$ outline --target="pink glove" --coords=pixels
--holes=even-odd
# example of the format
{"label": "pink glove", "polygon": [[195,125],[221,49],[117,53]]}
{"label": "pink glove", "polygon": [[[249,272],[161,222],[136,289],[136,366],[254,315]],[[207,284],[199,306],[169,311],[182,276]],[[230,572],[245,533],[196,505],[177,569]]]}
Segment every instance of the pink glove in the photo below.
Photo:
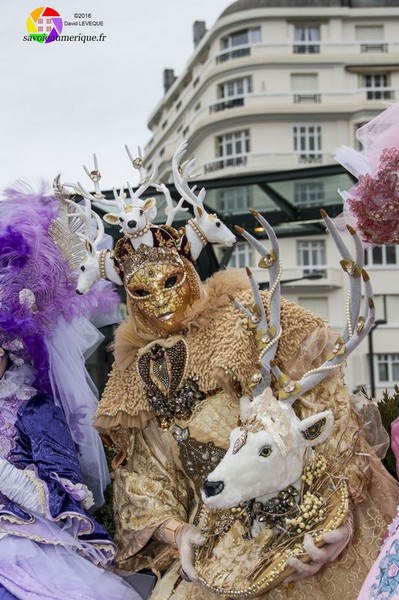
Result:
{"label": "pink glove", "polygon": [[325,543],[320,549],[315,544],[310,534],[305,534],[303,543],[306,553],[311,557],[311,562],[305,563],[296,557],[292,557],[288,560],[288,564],[295,569],[295,573],[289,576],[284,580],[284,584],[291,583],[316,574],[322,567],[325,563],[334,561],[347,545],[352,537],[353,531],[353,519],[351,514],[344,523],[334,531],[327,532],[322,536]]}
{"label": "pink glove", "polygon": [[201,546],[205,544],[206,538],[195,525],[188,524],[184,524],[176,531],[176,542],[180,556],[181,566],[183,573],[189,580],[194,582],[198,580],[198,574],[194,566],[194,546]]}

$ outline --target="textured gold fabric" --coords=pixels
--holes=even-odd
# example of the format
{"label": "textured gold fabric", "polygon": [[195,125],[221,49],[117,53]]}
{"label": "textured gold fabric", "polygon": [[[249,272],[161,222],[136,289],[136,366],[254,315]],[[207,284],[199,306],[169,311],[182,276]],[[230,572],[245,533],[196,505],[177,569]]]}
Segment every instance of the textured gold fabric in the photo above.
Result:
{"label": "textured gold fabric", "polygon": [[[148,409],[144,386],[136,368],[137,346],[130,345],[132,360],[126,358],[129,324],[122,326],[125,338],[121,359],[114,367],[98,410],[97,425],[101,432],[111,438],[116,448],[127,450],[127,461],[114,472],[114,503],[117,526],[118,563],[121,568],[134,570],[149,567],[159,572],[169,567],[153,593],[152,600],[216,598],[214,594],[179,579],[179,562],[175,551],[153,537],[157,528],[169,518],[193,522],[198,505],[194,478],[190,478],[181,461],[177,444],[170,430],[159,429],[157,420]],[[295,403],[295,409],[301,417],[330,407],[335,417],[334,434],[325,446],[325,453],[332,453],[339,442],[351,445],[355,439],[357,453],[346,470],[351,497],[354,503],[355,540],[333,564],[327,566],[316,576],[285,587],[281,586],[265,594],[268,600],[291,598],[298,600],[330,600],[355,599],[363,581],[377,554],[379,541],[388,523],[395,514],[399,496],[397,483],[389,476],[372,453],[363,435],[355,436],[360,424],[351,404],[340,370],[336,370],[321,384]],[[239,413],[237,396],[248,391],[251,377],[256,370],[257,352],[247,321],[231,304],[230,295],[235,295],[243,304],[251,305],[251,294],[240,281],[224,272],[209,282],[205,299],[193,306],[186,320],[185,338],[189,353],[187,376],[197,376],[200,388],[208,397],[196,406],[189,420],[176,422],[180,428],[189,427],[191,437],[198,443],[213,443],[217,448],[226,449],[229,443],[229,432],[236,426]],[[277,354],[278,365],[289,376],[295,378],[322,362],[338,338],[319,318],[291,303],[282,301],[282,334]],[[269,295],[264,294],[266,307]]]}

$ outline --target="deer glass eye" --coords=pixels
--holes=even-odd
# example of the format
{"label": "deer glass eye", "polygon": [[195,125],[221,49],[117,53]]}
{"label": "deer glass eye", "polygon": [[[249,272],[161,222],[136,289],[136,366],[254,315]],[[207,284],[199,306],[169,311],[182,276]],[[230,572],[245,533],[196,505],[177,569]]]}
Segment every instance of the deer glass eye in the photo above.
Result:
{"label": "deer glass eye", "polygon": [[264,457],[265,458],[270,456],[272,452],[272,448],[269,446],[265,446],[260,449],[259,454],[260,457]]}
{"label": "deer glass eye", "polygon": [[141,217],[144,213],[144,212],[141,208],[140,210],[139,213],[140,211],[140,215]]}
{"label": "deer glass eye", "polygon": [[217,228],[220,228],[221,226],[221,222],[219,221],[218,220],[215,224]]}
{"label": "deer glass eye", "polygon": [[85,267],[83,264],[80,268],[80,269],[83,273],[85,271]]}
{"label": "deer glass eye", "polygon": [[118,218],[120,223],[123,223],[123,217],[120,217]]}
{"label": "deer glass eye", "polygon": [[177,279],[177,275],[176,275],[169,277],[166,281],[164,287],[167,288],[172,288],[176,283]]}

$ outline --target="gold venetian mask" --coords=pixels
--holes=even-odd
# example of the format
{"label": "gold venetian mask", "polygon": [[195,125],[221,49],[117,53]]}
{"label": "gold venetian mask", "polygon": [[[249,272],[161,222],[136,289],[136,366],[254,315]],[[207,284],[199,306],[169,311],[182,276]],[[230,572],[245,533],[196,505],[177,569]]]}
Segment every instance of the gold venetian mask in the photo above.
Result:
{"label": "gold venetian mask", "polygon": [[186,271],[183,264],[164,262],[151,262],[143,263],[143,266],[131,274],[125,284],[126,291],[131,300],[131,304],[133,311],[141,320],[152,328],[164,332],[172,332],[178,329],[189,305],[193,302],[194,298]]}

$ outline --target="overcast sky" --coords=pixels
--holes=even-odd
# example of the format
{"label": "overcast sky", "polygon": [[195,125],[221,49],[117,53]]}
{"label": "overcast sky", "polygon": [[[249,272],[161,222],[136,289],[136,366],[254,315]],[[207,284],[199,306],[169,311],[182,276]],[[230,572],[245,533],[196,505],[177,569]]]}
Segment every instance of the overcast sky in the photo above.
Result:
{"label": "overcast sky", "polygon": [[103,187],[121,186],[129,177],[133,185],[137,184],[123,149],[126,142],[134,152],[138,145],[144,146],[150,137],[146,120],[163,96],[163,68],[171,68],[179,75],[193,52],[192,25],[195,20],[205,20],[209,30],[221,13],[233,0],[85,0],[51,0],[47,5],[58,11],[64,21],[75,21],[74,13],[91,14],[91,20],[103,21],[104,25],[99,27],[77,26],[64,27],[62,35],[88,35],[104,33],[107,38],[102,42],[56,42],[45,44],[22,40],[27,33],[26,22],[31,11],[45,3],[22,0],[2,0],[0,30],[0,153],[0,187],[4,188],[19,178],[35,184],[42,179],[49,181],[60,171],[64,181],[85,180],[81,164],[92,167],[92,153],[97,152],[103,177]]}

